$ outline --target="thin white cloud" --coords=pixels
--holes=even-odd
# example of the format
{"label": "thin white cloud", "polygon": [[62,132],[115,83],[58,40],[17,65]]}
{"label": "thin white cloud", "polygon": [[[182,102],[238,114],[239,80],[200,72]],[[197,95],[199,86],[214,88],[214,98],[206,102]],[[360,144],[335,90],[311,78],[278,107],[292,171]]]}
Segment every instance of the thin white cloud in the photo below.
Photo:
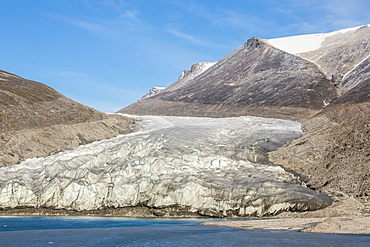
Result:
{"label": "thin white cloud", "polygon": [[134,1],[130,0],[85,0],[84,3],[86,7],[94,10],[99,9],[105,9],[111,13],[113,18],[109,20],[99,20],[104,24],[131,24],[129,25],[137,24],[142,22],[139,17],[139,11],[134,9],[130,9],[130,3]]}
{"label": "thin white cloud", "polygon": [[196,16],[200,17],[204,19],[212,25],[215,25],[221,27],[236,27],[238,28],[243,27],[249,28],[253,26],[251,23],[259,18],[253,17],[251,15],[241,14],[238,10],[230,9],[220,9],[215,6],[207,6],[203,5],[198,1],[189,1],[185,3],[180,1],[169,0],[168,3],[176,6]]}
{"label": "thin white cloud", "polygon": [[334,28],[343,28],[355,26],[365,24],[370,24],[370,19],[369,12],[370,8],[369,1],[365,0],[353,0],[349,1],[343,0],[328,0],[324,1],[320,4],[320,8],[324,10],[327,14],[326,23]]}
{"label": "thin white cloud", "polygon": [[231,49],[236,47],[225,44],[222,44],[215,42],[210,41],[205,39],[201,39],[194,36],[190,34],[182,32],[175,28],[169,28],[165,30],[166,32],[171,34],[179,38],[187,41],[194,44],[202,46],[214,47],[218,47],[224,49]]}
{"label": "thin white cloud", "polygon": [[104,26],[91,22],[80,20],[74,19],[70,19],[70,17],[68,22],[71,24],[93,32],[99,32],[106,31],[106,28]]}
{"label": "thin white cloud", "polygon": [[131,1],[129,0],[83,0],[83,4],[88,8],[94,9],[101,8],[107,8],[116,11],[120,11],[126,7]]}
{"label": "thin white cloud", "polygon": [[176,37],[184,39],[193,43],[198,44],[204,45],[206,42],[203,41],[198,39],[193,36],[189,34],[184,33],[174,29],[167,29],[166,32],[167,32],[176,36]]}
{"label": "thin white cloud", "polygon": [[290,4],[290,7],[295,9],[300,8],[304,10],[307,9],[312,18],[311,19],[309,15],[305,18],[313,25],[315,25],[319,28],[334,29],[332,30],[343,28],[350,27],[358,25],[365,24],[370,21],[369,10],[370,6],[368,0],[350,0],[352,1],[344,0],[315,0],[313,1],[303,1],[303,6],[297,6],[293,3]]}
{"label": "thin white cloud", "polygon": [[90,21],[83,20],[70,17],[68,16],[47,14],[45,15],[56,20],[66,23],[70,25],[75,26],[94,33],[100,36],[106,36],[104,37],[110,36],[112,35],[112,31],[106,26],[102,24]]}
{"label": "thin white cloud", "polygon": [[139,18],[138,11],[129,10],[126,10],[122,11],[117,19],[112,22],[115,23],[120,23],[127,24],[133,26],[142,25],[143,23],[143,21]]}
{"label": "thin white cloud", "polygon": [[198,1],[189,1],[185,3],[181,1],[167,0],[168,3],[176,6],[188,12],[188,13],[202,18],[210,24],[223,29],[233,29],[242,33],[253,35],[259,35],[274,36],[279,34],[284,35],[334,31],[343,28],[370,23],[370,15],[368,14],[370,9],[370,0],[299,0],[301,1],[291,0],[280,1],[272,0],[264,0],[258,1],[258,5],[266,10],[265,15],[271,14],[275,16],[273,19],[248,11],[247,5],[245,9],[221,8],[217,8],[217,4],[211,6],[207,6]]}
{"label": "thin white cloud", "polygon": [[258,16],[256,16],[250,15],[233,10],[224,10],[217,12],[219,13],[214,16],[210,16],[209,19],[212,23],[220,27],[225,28],[231,28],[238,29],[242,31],[254,31],[256,30],[263,25],[263,24],[267,22]]}
{"label": "thin white cloud", "polygon": [[100,2],[102,3],[102,4],[106,6],[114,9],[118,11],[120,11],[127,6],[128,2],[127,0],[105,0]]}
{"label": "thin white cloud", "polygon": [[102,20],[98,19],[94,20],[85,20],[68,16],[63,15],[59,15],[45,14],[50,18],[63,22],[76,27],[81,28],[94,34],[104,38],[111,39],[116,39],[120,37],[120,33],[130,30],[141,30],[147,26],[144,22],[139,19],[137,11],[128,10],[124,10],[118,14],[116,18],[114,18],[107,20]]}

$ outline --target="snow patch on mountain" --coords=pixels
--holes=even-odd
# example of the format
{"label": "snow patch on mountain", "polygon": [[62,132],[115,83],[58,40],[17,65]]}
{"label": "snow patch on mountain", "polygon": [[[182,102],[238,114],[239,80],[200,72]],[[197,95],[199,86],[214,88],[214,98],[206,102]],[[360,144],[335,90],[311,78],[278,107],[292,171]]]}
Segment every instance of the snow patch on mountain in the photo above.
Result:
{"label": "snow patch on mountain", "polygon": [[309,34],[307,35],[303,35],[287,37],[273,39],[267,40],[268,43],[277,48],[292,54],[296,54],[306,52],[312,51],[320,48],[321,47],[321,43],[325,40],[326,36],[325,34]]}
{"label": "snow patch on mountain", "polygon": [[166,92],[175,90],[183,86],[187,85],[187,83],[196,77],[200,75],[206,71],[213,66],[217,62],[202,62],[200,63],[194,64],[192,65],[190,70],[184,70],[181,74],[178,80],[179,81],[177,81],[169,86],[165,89]]}
{"label": "snow patch on mountain", "polygon": [[214,62],[203,62],[201,63],[193,64],[191,68],[191,70],[184,70],[181,74],[179,78],[179,80],[183,79],[183,78],[187,77],[187,79],[191,79],[198,75],[202,73],[211,67],[216,63]]}
{"label": "snow patch on mountain", "polygon": [[362,60],[357,64],[349,71],[343,76],[342,80],[345,80],[350,73],[352,72],[360,65],[369,58],[370,58],[370,54]]}
{"label": "snow patch on mountain", "polygon": [[363,27],[370,27],[370,24],[367,25],[359,26],[340,30],[328,33],[323,33],[303,35],[294,36],[271,39],[268,39],[267,42],[271,45],[279,49],[287,52],[292,54],[296,54],[308,52],[320,49],[322,47],[322,43],[328,38],[334,36],[342,34],[346,34],[354,32]]}
{"label": "snow patch on mountain", "polygon": [[149,92],[140,98],[140,100],[143,99],[151,97],[164,90],[166,88],[164,87],[153,87]]}

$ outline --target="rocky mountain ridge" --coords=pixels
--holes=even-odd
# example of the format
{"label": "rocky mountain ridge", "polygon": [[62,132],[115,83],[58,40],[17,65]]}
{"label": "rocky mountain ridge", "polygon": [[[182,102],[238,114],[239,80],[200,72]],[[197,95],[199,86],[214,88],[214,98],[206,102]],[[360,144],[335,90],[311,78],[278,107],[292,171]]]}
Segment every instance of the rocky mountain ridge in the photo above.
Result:
{"label": "rocky mountain ridge", "polygon": [[[165,90],[151,98],[142,100],[119,111],[133,114],[156,115],[181,115],[222,117],[244,115],[255,115],[285,118],[281,116],[290,111],[296,113],[285,117],[293,119],[309,112],[321,109],[326,101],[332,100],[336,95],[336,91],[333,85],[315,65],[303,59],[277,49],[273,47],[263,40],[258,38],[253,38],[207,70],[175,90]],[[265,115],[261,109],[265,109]]]}
{"label": "rocky mountain ridge", "polygon": [[223,117],[245,115],[253,115],[297,119],[304,118],[318,112],[335,98],[341,96],[369,76],[367,68],[370,54],[370,28],[368,24],[363,26],[341,30],[330,33],[298,36],[268,40],[253,38],[233,52],[219,61],[209,69],[191,79],[185,84],[174,83],[167,88],[173,87],[173,91],[165,90],[149,100],[140,101],[124,108],[119,112],[132,114],[157,115],[181,115]]}
{"label": "rocky mountain ridge", "polygon": [[179,79],[174,83],[167,87],[165,91],[164,92],[176,90],[177,89],[187,85],[189,81],[200,75],[204,72],[208,70],[210,68],[215,64],[217,64],[214,62],[204,62],[200,63],[197,63],[192,65],[190,70],[184,70],[179,77]]}
{"label": "rocky mountain ridge", "polygon": [[[360,82],[353,79],[357,75],[362,74],[362,78],[369,76],[363,74],[364,71],[358,71],[358,68],[368,64],[368,60],[370,55],[370,25],[360,26],[327,33],[309,35],[297,36],[268,40],[267,42],[278,48],[307,60],[317,65],[334,84],[339,87],[339,95],[341,95]],[[293,43],[304,43],[298,45]],[[348,81],[352,82],[348,86]],[[315,43],[313,45],[308,43]]]}
{"label": "rocky mountain ridge", "polygon": [[191,80],[205,71],[215,64],[215,62],[204,62],[200,63],[197,63],[192,65],[190,70],[185,70],[180,74],[179,79],[168,87],[154,87],[146,94],[140,98],[140,100],[153,96],[161,92],[172,91],[185,85]]}
{"label": "rocky mountain ridge", "polygon": [[153,87],[149,92],[140,98],[141,99],[149,98],[149,97],[153,96],[158,93],[164,90],[166,88],[164,87]]}

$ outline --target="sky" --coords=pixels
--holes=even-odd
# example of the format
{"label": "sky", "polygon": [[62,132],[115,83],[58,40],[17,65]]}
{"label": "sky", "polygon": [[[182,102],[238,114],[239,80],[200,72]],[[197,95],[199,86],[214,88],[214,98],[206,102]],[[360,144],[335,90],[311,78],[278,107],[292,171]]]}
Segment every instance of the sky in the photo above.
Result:
{"label": "sky", "polygon": [[0,0],[0,69],[34,81],[42,82],[78,102],[104,112],[114,112],[136,101],[154,86],[166,87],[176,81],[183,70],[190,69],[191,65],[200,62],[215,62],[245,43],[249,38],[258,37],[267,39],[305,34],[327,32],[366,24],[370,24],[370,0],[186,0],[26,0]]}

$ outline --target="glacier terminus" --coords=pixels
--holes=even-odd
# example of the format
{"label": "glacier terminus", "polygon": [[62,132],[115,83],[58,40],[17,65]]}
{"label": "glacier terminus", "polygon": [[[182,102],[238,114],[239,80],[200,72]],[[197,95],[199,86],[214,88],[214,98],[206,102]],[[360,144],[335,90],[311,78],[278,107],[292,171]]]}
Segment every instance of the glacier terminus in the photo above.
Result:
{"label": "glacier terminus", "polygon": [[196,217],[200,216],[221,217],[240,217],[273,215],[283,211],[299,211],[314,210],[326,207],[331,203],[326,197],[308,188],[293,174],[268,161],[267,152],[275,149],[288,141],[299,137],[303,133],[299,123],[292,121],[268,118],[254,117],[214,118],[162,116],[130,116],[136,119],[136,132],[62,151],[43,158],[29,159],[15,166],[0,168],[0,207],[3,213],[10,210],[22,213],[36,213],[77,212],[83,214],[96,214],[147,217],[155,216],[170,217]]}

